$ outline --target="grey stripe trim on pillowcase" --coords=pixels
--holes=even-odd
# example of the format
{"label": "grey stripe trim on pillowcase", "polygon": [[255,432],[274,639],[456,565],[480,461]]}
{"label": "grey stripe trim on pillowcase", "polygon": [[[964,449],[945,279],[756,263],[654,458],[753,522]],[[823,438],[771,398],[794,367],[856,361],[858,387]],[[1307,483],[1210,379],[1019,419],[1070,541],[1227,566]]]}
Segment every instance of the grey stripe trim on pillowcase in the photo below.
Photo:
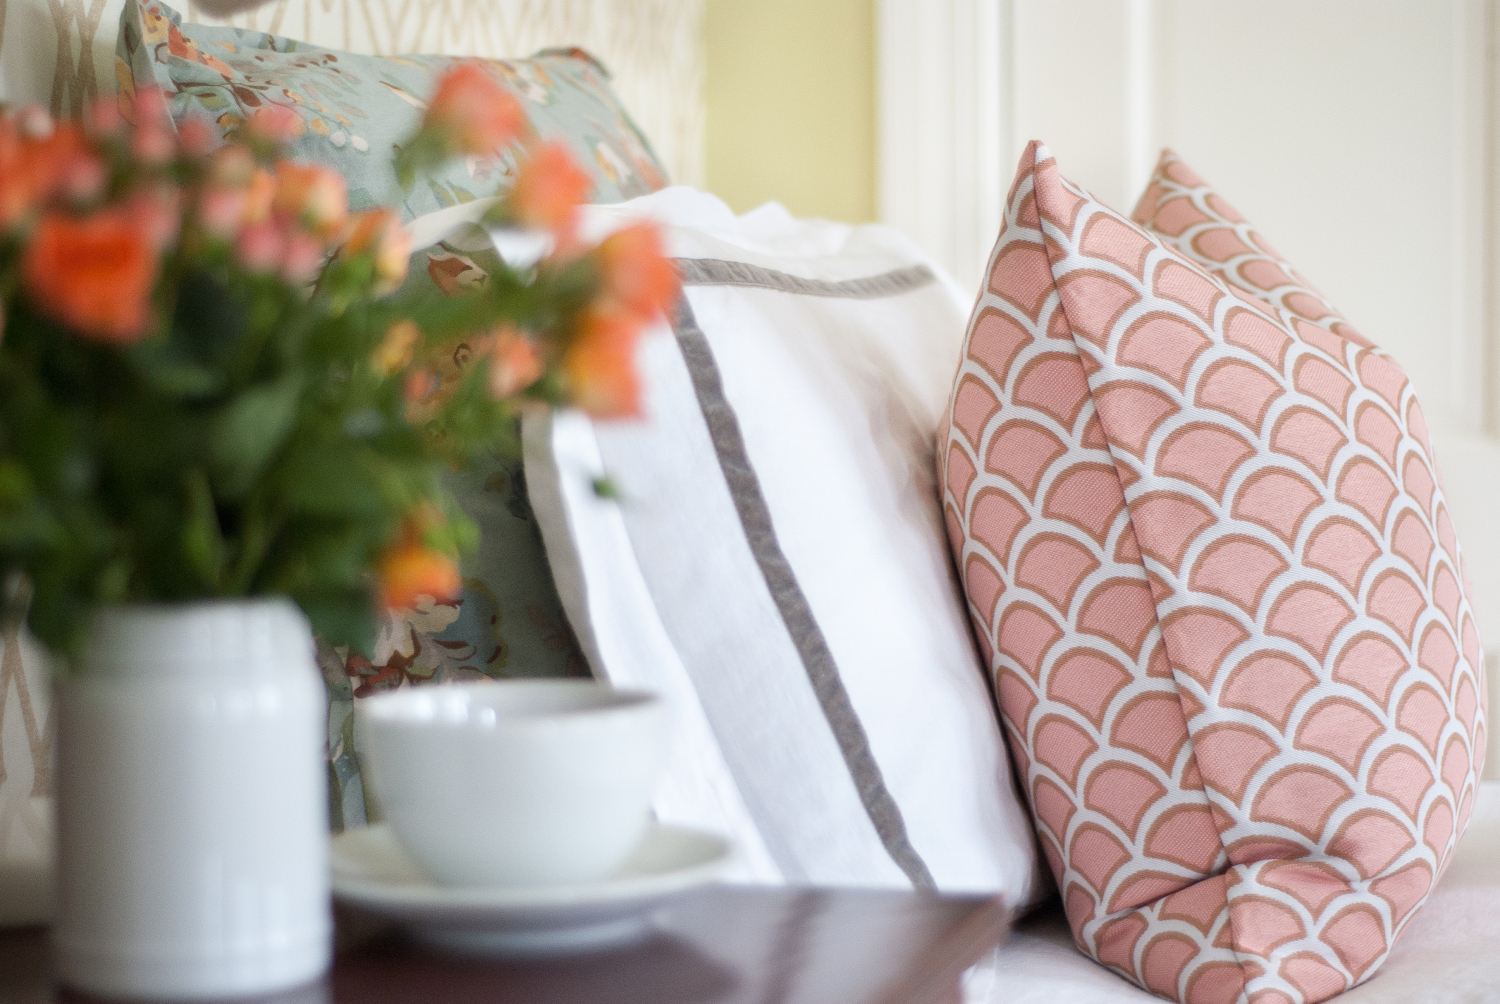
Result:
{"label": "grey stripe trim on pillowcase", "polygon": [[749,457],[736,416],[728,401],[712,350],[684,296],[673,327],[724,477],[750,547],[773,600],[797,650],[825,718],[840,749],[863,806],[890,857],[918,889],[936,888],[930,871],[909,840],[902,812],[887,788],[864,729],[842,681],[835,659],[776,535],[768,505]]}
{"label": "grey stripe trim on pillowcase", "polygon": [[921,288],[936,281],[936,276],[930,268],[924,265],[911,266],[872,276],[840,281],[808,279],[746,263],[714,259],[680,259],[674,259],[684,286],[737,286],[772,289],[793,293],[834,298],[867,299],[887,297]]}

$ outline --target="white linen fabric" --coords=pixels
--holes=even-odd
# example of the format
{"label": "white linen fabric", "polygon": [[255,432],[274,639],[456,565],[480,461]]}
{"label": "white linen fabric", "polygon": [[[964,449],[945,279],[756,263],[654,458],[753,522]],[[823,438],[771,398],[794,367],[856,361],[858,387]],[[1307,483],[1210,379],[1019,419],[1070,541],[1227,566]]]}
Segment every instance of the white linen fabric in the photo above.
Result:
{"label": "white linen fabric", "polygon": [[[1445,871],[1419,913],[1411,920],[1378,973],[1368,981],[1334,998],[1340,1004],[1492,1004],[1500,1001],[1500,846],[1500,782],[1481,783],[1472,818]],[[966,975],[964,1004],[1161,1004],[1159,999],[1091,960],[1076,949],[1060,906],[1021,923],[1009,939]]]}
{"label": "white linen fabric", "polygon": [[[528,421],[525,437],[529,491],[565,607],[599,676],[664,692],[673,704],[677,746],[655,806],[662,819],[729,832],[743,850],[741,879],[998,891],[1017,905],[1030,903],[1039,887],[1034,838],[1015,786],[944,542],[935,477],[934,440],[959,352],[967,299],[919,250],[889,228],[794,220],[777,205],[737,218],[715,198],[678,187],[618,206],[590,208],[590,226],[599,233],[645,215],[661,222],[684,279],[685,299],[672,324],[647,337],[641,354],[648,419],[595,424],[576,414]],[[600,499],[591,486],[601,476],[618,486],[621,502]]]}

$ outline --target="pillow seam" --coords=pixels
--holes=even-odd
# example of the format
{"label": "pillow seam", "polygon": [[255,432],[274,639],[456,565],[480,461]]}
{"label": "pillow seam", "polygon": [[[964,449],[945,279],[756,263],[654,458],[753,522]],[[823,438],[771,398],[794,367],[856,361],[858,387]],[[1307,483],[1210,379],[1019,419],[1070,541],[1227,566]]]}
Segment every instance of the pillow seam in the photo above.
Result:
{"label": "pillow seam", "polygon": [[[1231,861],[1224,871],[1198,880],[1198,882],[1209,881],[1220,876],[1225,877],[1225,905],[1226,917],[1225,921],[1230,933],[1230,951],[1234,953],[1238,967],[1245,978],[1245,983],[1247,987],[1251,979],[1246,963],[1251,960],[1238,948],[1239,940],[1234,926],[1232,910],[1229,903],[1230,872],[1238,866]],[[1070,318],[1060,289],[1054,263],[1048,255],[1047,269],[1053,286],[1053,290],[1058,296],[1058,309],[1068,323],[1069,331],[1082,368],[1082,359],[1083,347],[1079,344],[1078,335]],[[1119,464],[1114,454],[1113,443],[1110,447],[1111,465],[1121,486],[1121,496],[1125,503],[1130,532],[1137,545],[1137,549],[1143,556],[1142,570],[1145,570],[1144,553],[1140,551],[1139,542],[1136,532],[1132,507],[1125,495],[1123,481],[1120,477]],[[1196,745],[1191,730],[1187,729],[1187,716],[1186,709],[1183,705],[1181,687],[1178,683],[1175,695],[1179,708],[1183,713],[1187,742],[1201,781],[1204,775],[1198,760]],[[1037,165],[1034,160],[1031,172],[1033,187],[1033,198],[1037,201],[1039,229],[1043,236],[1044,247],[1047,240],[1046,226],[1051,225],[1055,231],[1061,232],[1061,228],[1041,211],[1040,201],[1036,196]],[[1167,655],[1170,665],[1173,661],[1165,633],[1162,629],[1160,610],[1153,595],[1152,608],[1163,651]],[[1161,241],[1130,220],[1131,225],[1136,227],[1159,249],[1164,249]],[[1215,830],[1222,851],[1228,861],[1228,848],[1216,820]],[[1099,415],[1093,388],[1088,382],[1088,375],[1085,371],[1085,385],[1089,388],[1089,401],[1095,405],[1095,416]],[[1204,781],[1202,790],[1212,817],[1214,806],[1208,794],[1208,785]],[[1150,904],[1142,904],[1129,909],[1139,910]],[[1183,889],[1191,888],[1196,882],[1183,887]],[[1167,897],[1164,896],[1154,902],[1159,903]],[[1063,180],[1059,175],[1057,183],[1062,184]],[[1103,423],[1101,418],[1100,425],[1103,433]],[[1106,443],[1110,438],[1105,434]],[[1071,235],[1067,236],[1071,245]],[[1186,999],[1185,992],[1182,999]]]}

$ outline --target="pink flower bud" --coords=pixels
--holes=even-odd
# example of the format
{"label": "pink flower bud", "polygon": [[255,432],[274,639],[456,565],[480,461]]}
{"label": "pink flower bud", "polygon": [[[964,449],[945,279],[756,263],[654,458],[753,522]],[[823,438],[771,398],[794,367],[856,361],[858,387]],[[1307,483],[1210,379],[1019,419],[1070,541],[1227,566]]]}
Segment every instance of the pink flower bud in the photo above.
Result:
{"label": "pink flower bud", "polygon": [[285,244],[284,237],[279,227],[268,220],[247,226],[240,232],[235,249],[240,263],[250,272],[267,273],[276,271],[280,264]]}
{"label": "pink flower bud", "polygon": [[267,141],[278,144],[284,144],[302,132],[304,128],[301,118],[294,110],[282,105],[265,104],[251,116],[248,126],[252,134]]}
{"label": "pink flower bud", "polygon": [[280,272],[283,279],[292,285],[304,285],[316,279],[326,259],[325,245],[319,240],[306,232],[294,229],[286,233]]}
{"label": "pink flower bud", "polygon": [[224,240],[233,237],[246,214],[249,198],[247,188],[205,188],[200,196],[198,210],[200,224],[205,233]]}
{"label": "pink flower bud", "polygon": [[204,156],[210,152],[217,137],[214,127],[201,117],[190,116],[178,125],[178,136],[181,147],[184,152],[195,158]]}

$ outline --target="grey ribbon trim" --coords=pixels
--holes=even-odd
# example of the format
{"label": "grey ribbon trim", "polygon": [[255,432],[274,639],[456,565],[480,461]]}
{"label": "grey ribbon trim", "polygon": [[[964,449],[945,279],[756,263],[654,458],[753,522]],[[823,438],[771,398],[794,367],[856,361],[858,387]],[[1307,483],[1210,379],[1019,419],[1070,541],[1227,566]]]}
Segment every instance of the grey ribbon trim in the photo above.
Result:
{"label": "grey ribbon trim", "polygon": [[840,677],[836,662],[775,534],[769,508],[747,452],[736,415],[726,397],[715,357],[685,298],[681,298],[674,329],[713,443],[715,452],[745,534],[775,604],[797,650],[825,718],[837,742],[865,810],[891,858],[919,890],[936,888],[929,870],[910,842],[900,808],[888,791],[865,732]]}
{"label": "grey ribbon trim", "polygon": [[936,281],[936,275],[925,265],[911,266],[868,277],[839,281],[808,279],[746,263],[713,259],[674,259],[684,286],[738,286],[770,289],[806,295],[853,299],[869,299],[893,296],[920,288]]}

